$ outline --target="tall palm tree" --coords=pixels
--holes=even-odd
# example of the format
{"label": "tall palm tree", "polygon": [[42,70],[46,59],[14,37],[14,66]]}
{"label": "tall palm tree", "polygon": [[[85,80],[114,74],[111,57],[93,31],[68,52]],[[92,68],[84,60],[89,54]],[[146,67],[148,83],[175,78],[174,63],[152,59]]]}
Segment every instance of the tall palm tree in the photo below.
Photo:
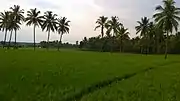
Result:
{"label": "tall palm tree", "polygon": [[102,16],[100,16],[98,20],[96,22],[97,26],[95,27],[95,31],[97,28],[101,28],[101,36],[103,39],[104,35],[104,29],[107,22],[108,17]]}
{"label": "tall palm tree", "polygon": [[129,36],[130,33],[129,33],[127,28],[123,28],[125,27],[123,26],[119,29],[118,33],[117,38],[120,39],[120,51],[121,53],[123,49],[123,45],[124,41],[123,43],[124,40],[129,40],[130,39]]}
{"label": "tall palm tree", "polygon": [[58,48],[58,52],[60,47],[60,46],[62,42],[61,42],[63,34],[68,33],[69,33],[69,25],[70,27],[69,22],[71,21],[68,21],[66,17],[64,17],[57,20],[58,23],[57,30],[60,35],[60,38]]}
{"label": "tall palm tree", "polygon": [[10,35],[8,48],[9,50],[11,41],[12,37],[12,33],[14,29],[15,32],[15,30],[19,30],[20,28],[20,22],[16,22],[18,21],[14,20],[14,16],[11,12],[10,14],[9,21],[10,22],[8,28],[9,32],[10,30]]}
{"label": "tall palm tree", "polygon": [[155,37],[155,24],[153,22],[149,22],[149,30],[147,36],[147,42],[148,48],[148,52],[153,52],[153,49],[155,49],[155,45],[154,44],[156,40]]}
{"label": "tall palm tree", "polygon": [[167,59],[168,49],[169,33],[172,33],[174,28],[175,31],[179,30],[178,29],[178,25],[179,25],[178,21],[180,21],[180,17],[179,16],[180,12],[180,8],[177,8],[175,5],[175,1],[173,0],[163,0],[163,6],[160,5],[156,7],[156,11],[158,11],[158,13],[157,13],[152,17],[154,17],[156,22],[157,22],[158,26],[163,28],[163,29],[166,33],[166,44],[165,55],[165,59]]}
{"label": "tall palm tree", "polygon": [[44,32],[45,28],[48,33],[47,44],[47,51],[49,48],[49,43],[50,33],[51,31],[54,32],[58,29],[57,28],[56,23],[57,25],[56,19],[57,21],[56,17],[57,15],[52,13],[52,11],[47,11],[46,13],[45,11],[44,20],[44,21],[42,25],[42,29]]}
{"label": "tall palm tree", "polygon": [[[10,7],[12,14],[12,16],[14,21],[13,22],[17,24],[19,27],[22,23],[20,22],[24,21],[24,15],[23,17],[24,11],[24,10],[19,7],[21,6],[17,5],[14,5],[14,7]],[[13,47],[17,48],[16,43],[17,36],[16,33],[17,35],[17,30],[20,28],[15,28],[14,26],[15,30],[14,28],[15,34],[15,46]]]}
{"label": "tall palm tree", "polygon": [[122,24],[117,20],[119,20],[117,16],[114,16],[110,18],[112,19],[108,21],[106,25],[107,31],[108,32],[110,32],[111,33],[112,31],[112,35],[113,37],[118,34],[118,30],[120,26],[121,28]]}
{"label": "tall palm tree", "polygon": [[[143,17],[142,19],[141,17],[141,21],[137,21],[137,22],[139,25],[135,27],[136,31],[137,31],[136,34],[140,33],[140,36],[144,38],[143,39],[147,40],[148,36],[149,28],[150,22],[149,24],[149,19],[147,17]],[[146,55],[147,53],[148,49],[147,51],[148,47],[146,42],[145,45],[146,43]],[[141,54],[142,52],[142,45],[141,47]]]}
{"label": "tall palm tree", "polygon": [[115,36],[116,34],[117,36],[119,27],[123,26],[122,25],[118,20],[119,20],[117,16],[113,16],[112,15],[111,20],[107,21],[107,24],[104,26],[107,28],[107,32],[106,32],[108,36],[111,36],[110,33],[112,32],[112,37],[113,35],[112,39],[113,37],[113,44],[112,42],[111,53],[113,50],[114,44],[115,38],[114,40]]}
{"label": "tall palm tree", "polygon": [[3,48],[6,46],[6,41],[7,33],[9,25],[10,16],[10,12],[6,11],[3,13],[1,11],[0,16],[0,27],[2,31],[5,31],[4,39]]}
{"label": "tall palm tree", "polygon": [[143,17],[142,19],[141,17],[141,21],[137,21],[137,22],[139,25],[135,27],[136,31],[137,31],[136,34],[140,33],[141,38],[143,36],[147,36],[149,29],[149,19],[147,17]]}
{"label": "tall palm tree", "polygon": [[34,27],[33,26],[34,36],[34,49],[35,51],[36,44],[35,39],[36,41],[36,37],[35,33],[36,25],[38,27],[42,25],[43,19],[42,21],[43,16],[40,16],[40,11],[37,11],[36,7],[35,9],[31,9],[28,11],[27,12],[27,19],[26,17],[27,24],[26,25],[28,26],[33,25]]}

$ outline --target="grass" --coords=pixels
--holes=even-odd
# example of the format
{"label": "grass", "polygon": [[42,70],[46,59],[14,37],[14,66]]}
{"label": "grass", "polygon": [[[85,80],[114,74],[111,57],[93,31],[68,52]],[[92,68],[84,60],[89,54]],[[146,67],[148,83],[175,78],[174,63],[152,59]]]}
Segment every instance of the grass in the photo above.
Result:
{"label": "grass", "polygon": [[164,66],[157,68],[154,70],[143,73],[141,73],[129,79],[125,80],[124,81],[115,83],[110,86],[106,87],[102,89],[89,94],[82,97],[81,101],[126,101],[180,101],[180,74],[179,63],[175,63],[167,66]]}
{"label": "grass", "polygon": [[[0,101],[71,101],[73,100],[90,101],[139,101],[138,99],[143,98],[143,100],[149,98],[154,98],[159,101],[161,97],[155,93],[157,89],[161,95],[164,94],[164,99],[170,99],[171,97],[166,96],[173,96],[177,97],[178,91],[172,89],[179,89],[179,85],[180,65],[179,61],[180,56],[173,55],[169,56],[168,60],[164,60],[164,55],[150,55],[146,56],[137,54],[126,54],[89,52],[85,52],[73,50],[62,50],[59,52],[54,50],[46,51],[41,49],[34,51],[28,49],[10,50],[6,51],[0,48]],[[156,90],[154,92],[150,90],[151,88]],[[129,99],[134,97],[134,100]]]}

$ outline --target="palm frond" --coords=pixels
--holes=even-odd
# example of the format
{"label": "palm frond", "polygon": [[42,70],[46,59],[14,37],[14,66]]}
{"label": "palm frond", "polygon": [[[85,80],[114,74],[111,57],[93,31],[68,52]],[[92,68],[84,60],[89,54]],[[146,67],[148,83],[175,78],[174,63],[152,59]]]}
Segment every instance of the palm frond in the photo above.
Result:
{"label": "palm frond", "polygon": [[102,26],[99,25],[97,26],[96,26],[94,30],[96,31],[96,30]]}
{"label": "palm frond", "polygon": [[164,8],[160,5],[159,5],[154,9],[160,11],[164,11]]}

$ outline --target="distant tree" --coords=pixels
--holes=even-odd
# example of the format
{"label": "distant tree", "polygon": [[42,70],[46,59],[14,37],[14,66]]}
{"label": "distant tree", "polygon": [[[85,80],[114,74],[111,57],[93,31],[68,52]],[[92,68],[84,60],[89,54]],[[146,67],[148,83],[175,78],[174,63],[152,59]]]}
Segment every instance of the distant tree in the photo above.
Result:
{"label": "distant tree", "polygon": [[29,26],[32,25],[35,27],[33,29],[34,33],[34,49],[35,51],[36,44],[35,39],[36,41],[36,37],[35,36],[36,36],[35,32],[36,26],[38,27],[42,25],[43,19],[42,21],[43,16],[40,16],[40,11],[37,11],[36,7],[35,9],[31,9],[28,11],[27,12],[27,16],[26,20],[27,24],[25,25]]}
{"label": "distant tree", "polygon": [[[147,17],[143,17],[142,19],[141,17],[141,21],[137,21],[137,22],[139,25],[135,27],[136,31],[137,31],[136,34],[140,33],[140,36],[145,38],[142,39],[147,40],[148,39],[149,27],[149,23],[150,25],[149,20]],[[147,55],[148,48],[147,43],[142,42],[145,44],[146,44],[146,53]],[[142,51],[142,44],[141,46],[141,53]]]}
{"label": "distant tree", "polygon": [[156,9],[158,12],[153,16],[155,19],[155,20],[159,27],[162,27],[163,29],[166,33],[166,44],[165,55],[165,59],[167,59],[168,49],[169,33],[172,33],[174,28],[175,31],[179,30],[178,29],[178,25],[179,25],[178,21],[180,21],[180,17],[179,16],[180,12],[180,8],[177,8],[175,5],[175,4],[174,0],[163,0],[163,6],[160,5],[156,7]]}
{"label": "distant tree", "polygon": [[141,21],[137,21],[137,22],[139,25],[135,27],[136,31],[137,31],[136,34],[140,33],[140,36],[147,36],[149,29],[149,19],[147,17],[143,17],[142,19],[141,17]]}
{"label": "distant tree", "polygon": [[79,42],[80,41],[76,41],[76,46],[78,46]]}
{"label": "distant tree", "polygon": [[0,46],[4,44],[4,41],[0,41]]}
{"label": "distant tree", "polygon": [[56,19],[57,21],[56,17],[57,15],[52,13],[52,11],[47,11],[46,13],[45,11],[44,20],[44,21],[42,25],[42,29],[44,32],[45,28],[48,33],[47,43],[47,47],[46,47],[48,51],[49,47],[49,43],[50,35],[51,30],[53,32],[55,32],[57,29],[56,23],[57,25]]}
{"label": "distant tree", "polygon": [[57,30],[60,35],[59,45],[58,48],[58,52],[60,47],[60,45],[62,44],[61,40],[62,42],[62,38],[63,34],[68,33],[69,33],[69,26],[70,28],[69,22],[71,21],[68,21],[66,17],[62,17],[64,18],[61,18],[57,20],[58,22]]}
{"label": "distant tree", "polygon": [[110,18],[112,19],[108,21],[106,25],[107,31],[111,33],[112,31],[112,36],[114,36],[118,34],[119,27],[123,25],[119,22],[119,20],[117,16],[114,16]]}
{"label": "distant tree", "polygon": [[41,41],[40,44],[41,48],[46,48],[47,44],[46,41]]}
{"label": "distant tree", "polygon": [[100,16],[99,19],[98,18],[96,22],[97,26],[95,27],[95,31],[97,28],[101,28],[101,36],[103,39],[104,35],[104,29],[107,22],[108,17],[102,16]]}
{"label": "distant tree", "polygon": [[120,41],[120,52],[124,51],[123,50],[124,39],[125,40],[129,40],[130,39],[129,34],[131,33],[129,33],[127,28],[123,28],[125,27],[124,26],[120,27],[118,32],[117,37]]}
{"label": "distant tree", "polygon": [[[17,26],[16,27],[14,23],[15,39],[15,43],[14,48],[17,48],[16,44],[16,40],[17,34],[16,36],[17,30],[21,29],[20,28],[20,26],[22,23],[20,22],[24,21],[24,15],[23,17],[24,11],[24,10],[19,7],[21,6],[17,5],[14,5],[14,7],[10,7],[12,15],[12,19],[15,24],[16,23]],[[18,29],[17,27],[18,25]]]}
{"label": "distant tree", "polygon": [[[115,39],[114,40],[116,34],[117,36],[119,28],[119,27],[123,25],[119,22],[119,20],[117,16],[114,16],[110,18],[112,19],[108,21],[106,25],[107,31],[106,33],[108,34],[106,35],[110,37],[110,33],[112,32],[113,40],[112,46],[114,43]],[[111,51],[113,51],[113,46],[111,47]]]}
{"label": "distant tree", "polygon": [[165,33],[162,28],[159,28],[155,26],[155,42],[156,46],[155,44],[156,48],[156,53],[160,53],[162,45],[166,42],[163,41],[165,40],[164,33]]}
{"label": "distant tree", "polygon": [[147,40],[148,52],[151,53],[152,53],[153,50],[154,52],[155,47],[154,42],[155,44],[156,38],[155,33],[156,35],[155,31],[156,32],[155,26],[156,27],[154,23],[152,22],[150,22],[149,25],[149,30],[147,35],[147,39],[145,40]]}
{"label": "distant tree", "polygon": [[3,49],[4,48],[6,44],[7,32],[9,27],[10,21],[9,23],[10,17],[10,12],[6,11],[3,13],[1,11],[0,16],[0,27],[2,31],[5,31],[4,39],[3,43],[4,41],[3,45]]}

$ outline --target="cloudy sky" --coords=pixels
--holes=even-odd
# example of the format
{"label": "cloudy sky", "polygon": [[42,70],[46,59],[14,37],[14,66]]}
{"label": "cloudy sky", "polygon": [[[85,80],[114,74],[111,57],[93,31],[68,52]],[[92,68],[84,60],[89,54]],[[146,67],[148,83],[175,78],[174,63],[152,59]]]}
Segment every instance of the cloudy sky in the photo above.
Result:
{"label": "cloudy sky", "polygon": [[[100,32],[98,31],[100,30],[94,31],[95,23],[99,16],[103,15],[109,17],[114,16],[118,16],[120,20],[129,30],[129,32],[132,34],[129,36],[134,37],[135,35],[135,31],[134,26],[136,25],[136,21],[140,20],[141,17],[146,16],[150,18],[151,18],[154,13],[154,8],[159,4],[161,4],[161,0],[0,0],[1,1],[0,6],[0,11],[8,10],[11,6],[15,5],[19,5],[26,11],[32,8],[36,8],[41,11],[43,16],[45,11],[52,11],[60,16],[65,16],[71,21],[70,26],[71,24],[70,33],[63,36],[63,40],[64,42],[68,42],[75,43],[75,41],[83,39],[84,36],[89,37],[94,36],[98,36]],[[26,28],[25,23],[18,32],[18,35],[17,40],[23,42],[32,42],[33,37],[32,30],[33,32],[32,27],[27,27]],[[46,32],[42,32],[41,29],[37,29],[37,37],[36,37],[38,42],[47,39],[47,34]],[[51,40],[55,40],[59,39],[59,37],[57,33],[51,33]],[[0,34],[0,40],[3,40],[4,35],[1,31]],[[180,1],[178,0],[174,0],[178,3],[176,5],[180,7]]]}

